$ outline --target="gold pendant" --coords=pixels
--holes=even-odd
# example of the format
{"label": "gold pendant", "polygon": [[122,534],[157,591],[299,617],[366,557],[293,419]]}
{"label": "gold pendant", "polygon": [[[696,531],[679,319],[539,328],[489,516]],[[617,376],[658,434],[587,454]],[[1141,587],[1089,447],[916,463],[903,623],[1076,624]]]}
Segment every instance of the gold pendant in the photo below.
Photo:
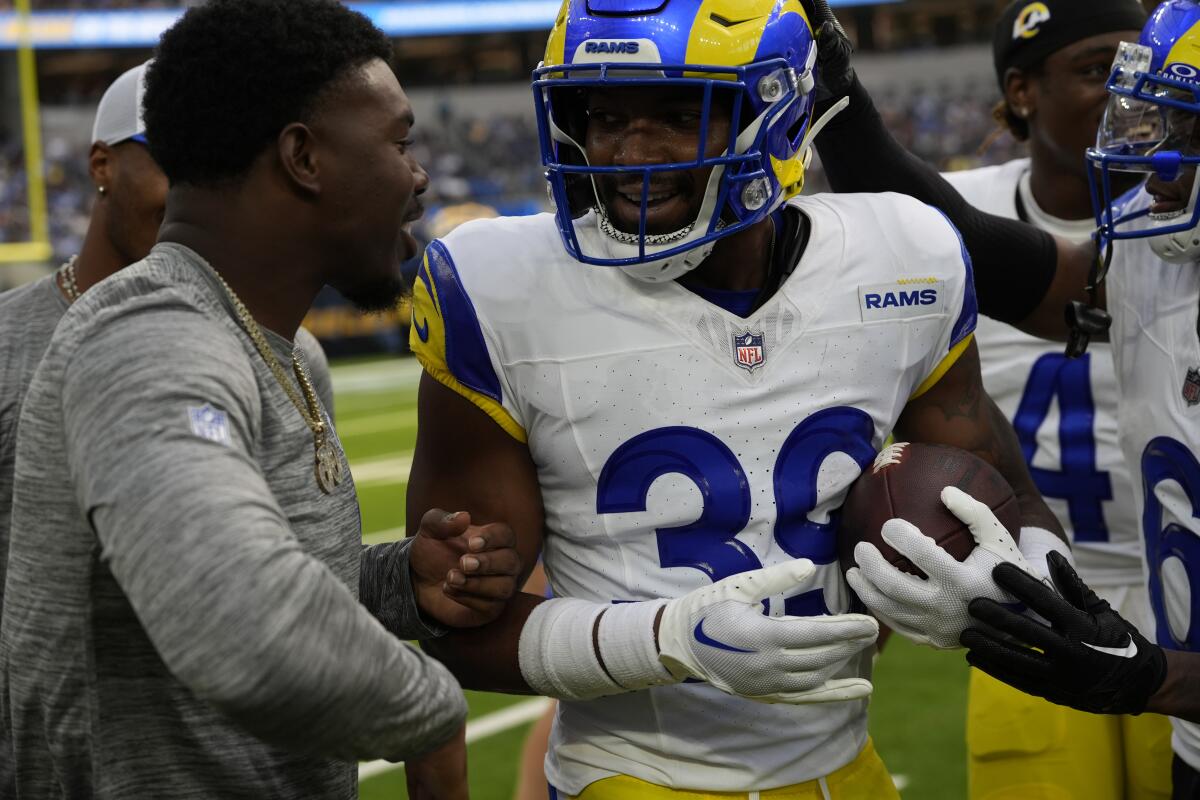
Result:
{"label": "gold pendant", "polygon": [[319,443],[316,449],[316,475],[318,483],[324,493],[330,494],[344,481],[344,468],[336,448],[328,441]]}

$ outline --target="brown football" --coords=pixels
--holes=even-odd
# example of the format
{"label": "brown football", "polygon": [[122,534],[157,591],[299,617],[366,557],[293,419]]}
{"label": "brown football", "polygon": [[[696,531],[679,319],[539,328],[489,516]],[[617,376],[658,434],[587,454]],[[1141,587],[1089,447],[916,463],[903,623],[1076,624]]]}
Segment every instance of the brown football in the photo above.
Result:
{"label": "brown football", "polygon": [[949,512],[940,499],[942,488],[954,486],[989,506],[1014,539],[1019,535],[1020,519],[1018,504],[1012,489],[995,468],[969,452],[949,446],[915,443],[899,443],[884,449],[853,485],[843,506],[838,537],[839,556],[843,570],[854,566],[854,546],[861,541],[873,543],[889,562],[905,572],[925,577],[910,561],[883,541],[880,529],[888,519],[901,518],[913,524],[958,560],[963,561],[976,545],[968,527]]}

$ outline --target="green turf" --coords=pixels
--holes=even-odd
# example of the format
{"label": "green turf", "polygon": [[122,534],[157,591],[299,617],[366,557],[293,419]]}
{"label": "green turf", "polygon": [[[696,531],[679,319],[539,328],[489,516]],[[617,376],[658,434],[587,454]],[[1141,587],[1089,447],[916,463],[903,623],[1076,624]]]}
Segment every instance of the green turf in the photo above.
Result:
{"label": "green turf", "polygon": [[908,784],[902,795],[907,800],[957,800],[966,796],[965,706],[968,669],[961,652],[944,652],[916,646],[898,636],[892,636],[877,663],[874,678],[875,692],[870,709],[870,731],[879,751],[893,775],[905,776]]}
{"label": "green turf", "polygon": [[[937,652],[912,645],[895,636],[878,662],[875,675],[876,691],[871,708],[871,731],[879,750],[892,772],[907,779],[904,800],[955,800],[965,796],[965,766],[964,723],[966,667],[961,654]],[[411,454],[415,439],[415,363],[386,361],[380,369],[395,380],[395,386],[354,391],[337,390],[337,425],[355,474],[380,472],[378,465]],[[472,800],[511,800],[526,725],[477,742],[469,750]],[[379,531],[394,531],[404,525],[406,483],[371,480],[359,486],[366,541],[377,543]],[[405,798],[403,771],[399,770],[363,782],[360,796],[366,800]],[[467,693],[472,718],[478,718],[524,698]],[[371,368],[359,362],[346,370],[335,371],[335,387]]]}
{"label": "green turf", "polygon": [[[335,405],[338,434],[357,479],[356,466],[397,458],[411,452],[416,437],[416,394],[413,388],[403,388],[352,393],[337,392]],[[380,482],[370,481],[357,486],[363,518],[363,530],[367,534],[404,527],[405,521],[407,482]]]}
{"label": "green turf", "polygon": [[[401,528],[405,525],[405,516],[407,483],[387,485],[376,485],[360,488],[358,492],[362,507],[363,529],[368,535],[375,532]],[[367,543],[376,544],[381,543],[377,538],[369,538]],[[387,538],[401,538],[399,535]]]}

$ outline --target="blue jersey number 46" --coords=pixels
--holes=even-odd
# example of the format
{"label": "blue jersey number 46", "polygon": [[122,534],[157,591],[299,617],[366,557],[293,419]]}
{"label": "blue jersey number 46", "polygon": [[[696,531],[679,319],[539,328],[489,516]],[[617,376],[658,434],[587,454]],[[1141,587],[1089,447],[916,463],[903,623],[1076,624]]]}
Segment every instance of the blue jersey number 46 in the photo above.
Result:
{"label": "blue jersey number 46", "polygon": [[1174,481],[1182,488],[1187,508],[1178,508],[1175,513],[1190,513],[1200,521],[1200,466],[1194,453],[1178,441],[1167,437],[1160,437],[1151,441],[1144,451],[1141,464],[1145,501],[1142,521],[1146,544],[1151,600],[1157,624],[1157,641],[1161,646],[1177,650],[1200,651],[1200,538],[1195,531],[1175,523],[1163,526],[1164,505],[1157,492],[1161,484]]}

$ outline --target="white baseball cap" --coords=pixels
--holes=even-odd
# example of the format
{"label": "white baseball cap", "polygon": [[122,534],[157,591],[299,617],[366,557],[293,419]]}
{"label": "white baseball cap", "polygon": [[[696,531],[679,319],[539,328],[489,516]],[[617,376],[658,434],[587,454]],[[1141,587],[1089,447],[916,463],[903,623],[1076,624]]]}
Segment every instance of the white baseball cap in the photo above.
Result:
{"label": "white baseball cap", "polygon": [[113,82],[105,92],[98,106],[93,129],[92,141],[113,145],[129,140],[146,143],[142,104],[145,88],[145,70],[151,62],[148,61],[124,73]]}

